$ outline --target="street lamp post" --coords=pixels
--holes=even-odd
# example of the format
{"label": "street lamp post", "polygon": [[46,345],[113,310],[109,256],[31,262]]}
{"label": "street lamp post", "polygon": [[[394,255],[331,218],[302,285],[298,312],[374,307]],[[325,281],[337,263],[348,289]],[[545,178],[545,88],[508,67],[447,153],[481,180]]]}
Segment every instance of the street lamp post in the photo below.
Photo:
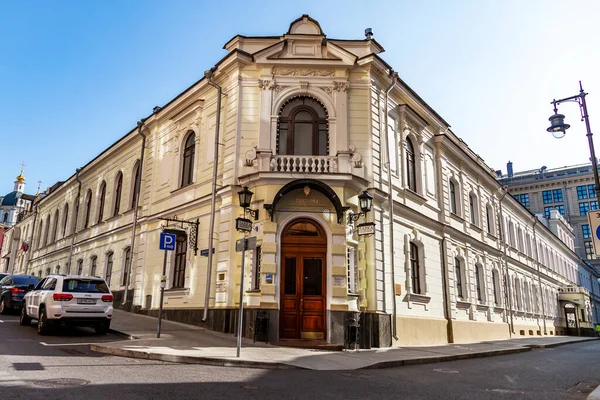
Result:
{"label": "street lamp post", "polygon": [[551,126],[546,130],[552,133],[555,138],[561,138],[565,136],[566,132],[570,125],[564,123],[564,115],[558,114],[557,106],[564,102],[577,102],[580,107],[582,118],[586,125],[587,135],[595,181],[596,198],[600,198],[600,180],[598,174],[598,169],[590,125],[586,102],[585,98],[587,94],[584,91],[582,87],[581,81],[579,81],[580,87],[580,93],[577,95],[557,100],[555,99],[550,103],[554,105],[554,114],[549,119]]}

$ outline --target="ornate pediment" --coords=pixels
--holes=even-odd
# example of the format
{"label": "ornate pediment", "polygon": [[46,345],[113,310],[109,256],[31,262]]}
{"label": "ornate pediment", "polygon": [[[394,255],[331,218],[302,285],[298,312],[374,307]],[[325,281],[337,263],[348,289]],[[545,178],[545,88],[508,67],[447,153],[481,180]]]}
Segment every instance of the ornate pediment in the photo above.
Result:
{"label": "ornate pediment", "polygon": [[291,59],[301,63],[321,64],[335,66],[354,65],[357,56],[342,48],[337,45],[327,41],[325,37],[310,35],[285,35],[280,42],[274,44],[254,54],[254,58],[257,63],[280,64],[288,64]]}

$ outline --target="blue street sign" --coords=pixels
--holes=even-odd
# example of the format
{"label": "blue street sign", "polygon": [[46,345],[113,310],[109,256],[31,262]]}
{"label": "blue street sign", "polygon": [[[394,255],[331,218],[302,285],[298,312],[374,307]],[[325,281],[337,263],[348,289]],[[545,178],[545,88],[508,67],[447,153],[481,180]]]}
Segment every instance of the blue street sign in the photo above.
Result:
{"label": "blue street sign", "polygon": [[[209,250],[207,249],[203,249],[204,250],[201,250],[200,254],[202,255],[200,256],[207,257],[209,254]],[[213,248],[212,247],[212,251],[213,255],[215,253],[215,249]]]}
{"label": "blue street sign", "polygon": [[175,249],[176,239],[176,235],[174,234],[162,233],[160,235],[160,244],[159,246],[160,250],[174,251]]}
{"label": "blue street sign", "polygon": [[600,240],[600,226],[598,226],[595,233],[596,233],[596,237]]}

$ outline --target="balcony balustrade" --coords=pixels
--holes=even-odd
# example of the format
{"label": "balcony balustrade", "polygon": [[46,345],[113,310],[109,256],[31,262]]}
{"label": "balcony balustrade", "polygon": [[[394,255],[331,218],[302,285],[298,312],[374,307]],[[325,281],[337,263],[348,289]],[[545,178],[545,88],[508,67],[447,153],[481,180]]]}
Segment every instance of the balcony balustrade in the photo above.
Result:
{"label": "balcony balustrade", "polygon": [[298,173],[312,173],[319,174],[334,173],[338,172],[338,157],[332,156],[317,156],[295,155],[277,155],[272,157],[270,163],[270,171]]}

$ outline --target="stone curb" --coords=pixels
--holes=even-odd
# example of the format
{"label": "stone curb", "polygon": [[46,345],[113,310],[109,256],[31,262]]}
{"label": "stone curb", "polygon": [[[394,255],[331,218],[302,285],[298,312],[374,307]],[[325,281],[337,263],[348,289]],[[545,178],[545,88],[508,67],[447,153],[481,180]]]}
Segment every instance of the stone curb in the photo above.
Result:
{"label": "stone curb", "polygon": [[480,358],[501,355],[520,353],[531,351],[531,348],[523,347],[521,348],[517,348],[485,351],[473,353],[468,353],[453,355],[447,355],[418,358],[402,360],[393,360],[380,362],[359,368],[357,369],[380,369],[397,367],[407,365],[425,364],[443,362],[452,361],[475,358]]}
{"label": "stone curb", "polygon": [[600,400],[600,386],[597,387],[597,388],[588,395],[587,400]]}
{"label": "stone curb", "polygon": [[109,347],[96,344],[92,344],[89,349],[95,352],[132,358],[136,358],[171,362],[175,363],[196,364],[216,366],[237,367],[249,368],[286,370],[295,369],[306,369],[301,367],[275,362],[267,362],[244,360],[204,357],[175,355],[156,353],[152,353],[140,350],[134,350]]}
{"label": "stone curb", "polygon": [[131,340],[139,339],[139,337],[123,332],[117,330],[111,329],[109,329],[109,332],[118,336],[122,337],[126,339]]}
{"label": "stone curb", "polygon": [[525,346],[533,348],[550,348],[565,345],[577,343],[582,343],[597,340],[599,340],[600,338],[587,338],[589,339],[578,340],[574,340],[556,343],[544,344],[536,345],[538,344],[531,344],[525,345]]}

